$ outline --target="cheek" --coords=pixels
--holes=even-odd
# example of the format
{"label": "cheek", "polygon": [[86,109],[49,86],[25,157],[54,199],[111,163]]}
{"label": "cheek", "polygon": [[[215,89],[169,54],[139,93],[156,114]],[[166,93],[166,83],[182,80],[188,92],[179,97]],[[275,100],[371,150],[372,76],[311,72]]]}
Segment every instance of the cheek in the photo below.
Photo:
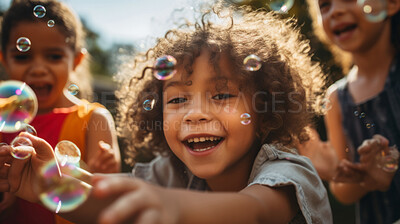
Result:
{"label": "cheek", "polygon": [[175,137],[175,139],[180,128],[180,117],[178,113],[169,113],[163,112],[163,131],[165,136],[167,140],[167,142],[171,140]]}

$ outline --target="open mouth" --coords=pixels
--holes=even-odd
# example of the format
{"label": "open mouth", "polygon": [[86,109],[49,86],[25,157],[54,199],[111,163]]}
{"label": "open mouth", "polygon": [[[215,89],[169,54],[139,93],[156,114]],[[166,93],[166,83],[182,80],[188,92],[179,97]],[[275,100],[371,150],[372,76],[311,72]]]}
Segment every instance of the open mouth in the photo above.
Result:
{"label": "open mouth", "polygon": [[29,84],[29,85],[35,93],[38,99],[39,100],[40,100],[50,95],[51,92],[53,87],[51,84]]}
{"label": "open mouth", "polygon": [[344,33],[349,32],[354,30],[357,26],[356,24],[352,24],[352,25],[345,26],[334,30],[333,33],[338,36],[339,36]]}
{"label": "open mouth", "polygon": [[220,137],[212,136],[208,136],[206,137],[198,137],[190,138],[182,142],[189,148],[189,149],[195,152],[201,152],[209,150],[217,146],[220,142],[224,140],[224,138]]}

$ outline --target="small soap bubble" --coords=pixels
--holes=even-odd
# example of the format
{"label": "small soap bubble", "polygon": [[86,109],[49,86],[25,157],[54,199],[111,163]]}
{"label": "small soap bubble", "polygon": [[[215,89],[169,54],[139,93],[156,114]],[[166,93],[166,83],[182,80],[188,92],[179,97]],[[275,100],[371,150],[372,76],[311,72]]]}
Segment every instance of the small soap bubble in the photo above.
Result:
{"label": "small soap bubble", "polygon": [[146,99],[143,103],[143,108],[147,111],[149,111],[153,109],[156,102],[155,99]]}
{"label": "small soap bubble", "polygon": [[323,113],[325,113],[331,109],[332,108],[332,104],[330,100],[326,98],[325,97],[322,101],[321,108]]}
{"label": "small soap bubble", "polygon": [[247,113],[244,113],[240,116],[241,122],[243,125],[247,125],[251,123],[251,115]]}
{"label": "small soap bubble", "polygon": [[382,169],[387,172],[395,172],[398,168],[398,159],[394,158],[390,156],[387,156],[383,157],[383,164]]}
{"label": "small soap bubble", "polygon": [[40,170],[40,175],[37,181],[38,185],[35,190],[36,190],[42,203],[50,210],[56,212],[68,212],[72,211],[81,205],[87,199],[92,187],[91,185],[78,179],[83,175],[76,166],[67,163],[59,166],[54,160],[44,165]]}
{"label": "small soap bubble", "polygon": [[45,16],[46,12],[46,10],[44,6],[40,5],[36,5],[33,10],[33,13],[35,17],[39,18],[43,18]]}
{"label": "small soap bubble", "polygon": [[261,67],[262,66],[261,59],[257,56],[253,54],[251,54],[244,59],[243,63],[246,69],[246,70],[251,71],[258,71]]}
{"label": "small soap bubble", "polygon": [[25,124],[23,130],[23,131],[35,136],[37,136],[37,132],[34,127],[28,124]]}
{"label": "small soap bubble", "polygon": [[153,73],[156,78],[160,80],[167,80],[171,78],[175,75],[176,72],[175,67],[177,62],[175,58],[173,56],[167,55],[165,56],[164,56],[157,58],[155,63],[153,67]]}
{"label": "small soap bubble", "polygon": [[24,37],[21,37],[17,39],[16,44],[16,48],[21,52],[26,52],[30,50],[31,46],[31,42],[28,38]]}
{"label": "small soap bubble", "polygon": [[55,21],[54,20],[50,20],[47,22],[47,26],[50,27],[54,27],[55,23]]}
{"label": "small soap bubble", "polygon": [[367,123],[366,126],[369,130],[371,128],[371,124],[369,123]]}
{"label": "small soap bubble", "polygon": [[63,140],[58,143],[55,147],[55,155],[57,159],[57,160],[61,165],[65,165],[66,163],[75,164],[79,164],[80,158],[81,160],[81,153],[79,149],[73,142],[65,140]]}
{"label": "small soap bubble", "polygon": [[14,158],[22,160],[26,159],[30,157],[32,152],[32,147],[33,145],[30,139],[23,137],[17,136],[16,139],[15,137],[11,143],[11,145],[12,151],[11,149],[11,154]]}
{"label": "small soap bubble", "polygon": [[361,112],[359,116],[359,118],[364,118],[365,117],[365,113],[363,112]]}
{"label": "small soap bubble", "polygon": [[399,152],[396,145],[394,145],[389,147],[389,152],[387,153],[386,154],[383,150],[382,153],[376,156],[377,162],[378,160],[377,166],[383,170],[387,172],[394,172],[398,169],[398,165],[399,161],[398,162],[399,156]]}
{"label": "small soap bubble", "polygon": [[70,94],[75,96],[76,95],[79,93],[79,88],[76,84],[72,84],[68,87],[68,91]]}
{"label": "small soap bubble", "polygon": [[269,3],[270,8],[276,12],[281,13],[286,13],[292,8],[294,4],[294,0],[270,0]]}
{"label": "small soap bubble", "polygon": [[359,111],[354,111],[354,115],[357,116],[359,116]]}
{"label": "small soap bubble", "polygon": [[371,22],[380,22],[384,20],[387,16],[387,1],[385,0],[357,0],[357,3],[361,8],[367,20]]}
{"label": "small soap bubble", "polygon": [[36,115],[38,107],[37,99],[35,94],[31,88],[23,82],[12,80],[0,82],[0,132],[12,133],[20,130],[26,124],[30,123]]}

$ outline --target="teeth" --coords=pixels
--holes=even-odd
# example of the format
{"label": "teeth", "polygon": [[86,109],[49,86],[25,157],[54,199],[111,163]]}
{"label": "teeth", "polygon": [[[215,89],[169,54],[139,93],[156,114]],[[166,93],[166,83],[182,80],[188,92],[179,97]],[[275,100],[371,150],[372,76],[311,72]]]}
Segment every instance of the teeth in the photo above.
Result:
{"label": "teeth", "polygon": [[221,137],[202,137],[198,138],[197,137],[193,138],[187,139],[187,142],[190,143],[195,142],[195,143],[199,142],[212,141],[216,141],[221,139]]}
{"label": "teeth", "polygon": [[209,147],[201,149],[193,149],[193,151],[198,152],[200,152],[208,150],[214,147],[215,146],[210,146],[212,147]]}

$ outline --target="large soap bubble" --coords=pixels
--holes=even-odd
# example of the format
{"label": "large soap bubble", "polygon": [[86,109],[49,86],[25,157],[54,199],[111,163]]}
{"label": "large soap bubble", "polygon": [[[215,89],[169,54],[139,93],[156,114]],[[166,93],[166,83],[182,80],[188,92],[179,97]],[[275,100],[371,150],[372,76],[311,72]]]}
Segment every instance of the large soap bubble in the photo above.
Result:
{"label": "large soap bubble", "polygon": [[26,124],[30,123],[36,115],[38,107],[38,104],[36,96],[32,89],[25,83],[23,82],[12,80],[0,82],[0,132],[12,133],[20,130],[24,128]]}

